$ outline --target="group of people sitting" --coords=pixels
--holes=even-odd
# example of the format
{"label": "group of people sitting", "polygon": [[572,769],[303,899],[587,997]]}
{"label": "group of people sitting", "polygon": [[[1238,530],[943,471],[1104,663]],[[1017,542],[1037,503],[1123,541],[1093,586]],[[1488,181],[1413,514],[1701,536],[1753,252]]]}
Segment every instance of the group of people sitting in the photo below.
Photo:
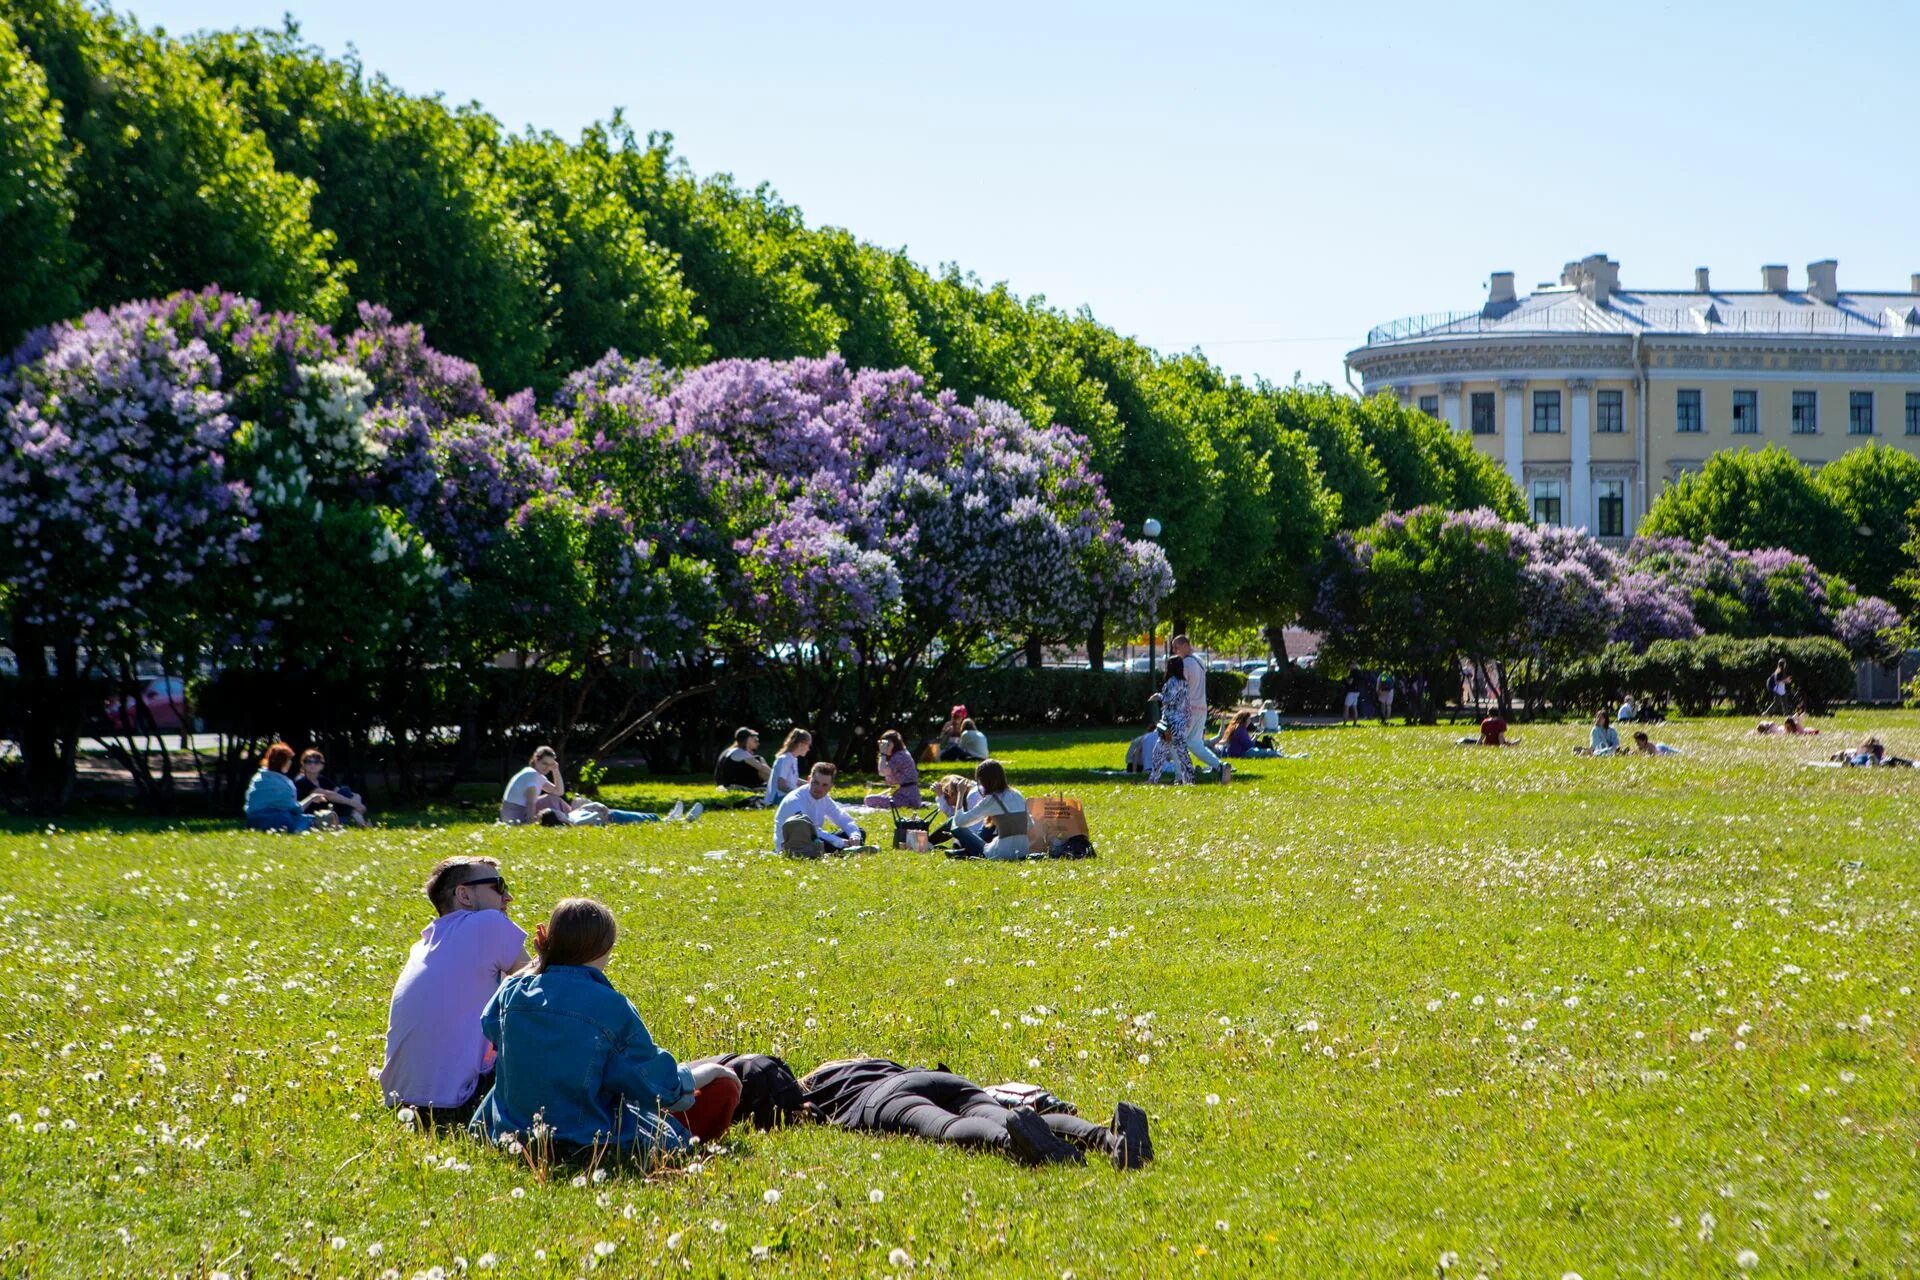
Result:
{"label": "group of people sitting", "polygon": [[[920,787],[919,759],[944,762],[985,761],[988,757],[988,739],[968,716],[966,706],[955,706],[938,736],[922,743],[917,753],[899,730],[888,729],[877,739],[876,767],[881,787],[865,797],[868,808],[920,808],[926,803]],[[801,785],[800,763],[811,749],[813,735],[807,728],[792,728],[771,764],[757,754],[760,736],[756,730],[744,726],[736,730],[732,745],[723,750],[715,764],[715,782],[720,787],[761,791],[760,804],[774,808]]]}
{"label": "group of people sitting", "polygon": [[[1009,783],[1003,763],[990,759],[978,763],[971,781],[956,774],[946,775],[935,788],[935,803],[945,821],[942,830],[931,833],[930,843],[954,843],[957,856],[1003,861],[1024,860],[1032,856],[1027,800]],[[857,820],[831,796],[838,770],[834,763],[823,761],[811,766],[805,785],[789,790],[776,808],[773,825],[776,850],[789,856],[816,858],[832,853],[854,853],[875,851]],[[917,807],[918,785],[916,772],[913,783]],[[899,804],[899,789],[891,797]]]}
{"label": "group of people sitting", "polygon": [[1574,748],[1575,754],[1597,757],[1633,754],[1648,755],[1684,755],[1680,749],[1666,743],[1653,741],[1644,730],[1632,732],[1629,747],[1623,747],[1618,730],[1613,726],[1611,713],[1603,709],[1596,713],[1587,746]]}
{"label": "group of people sitting", "polygon": [[290,775],[296,752],[286,742],[274,742],[267,750],[244,795],[244,820],[249,829],[297,834],[338,829],[346,825],[369,826],[366,801],[346,785],[337,785],[326,773],[325,754],[314,748],[300,754],[300,773]]}
{"label": "group of people sitting", "polygon": [[1082,1164],[1090,1151],[1123,1169],[1138,1169],[1154,1156],[1145,1111],[1121,1101],[1107,1125],[1094,1124],[1043,1089],[1018,1082],[986,1088],[941,1067],[923,1071],[880,1056],[833,1059],[798,1079],[777,1057],[732,1053],[683,1063],[655,1043],[636,1007],[605,976],[619,933],[608,907],[590,898],[563,898],[534,930],[530,956],[527,935],[507,914],[514,897],[493,857],[457,857],[434,866],[424,888],[436,914],[413,945],[392,994],[380,1086],[385,1102],[407,1118],[437,1128],[459,1128],[507,1150],[558,1162],[635,1160],[648,1165],[724,1135],[734,1123],[822,1122],[853,1130],[901,1134],[1004,1153],[1027,1165]]}

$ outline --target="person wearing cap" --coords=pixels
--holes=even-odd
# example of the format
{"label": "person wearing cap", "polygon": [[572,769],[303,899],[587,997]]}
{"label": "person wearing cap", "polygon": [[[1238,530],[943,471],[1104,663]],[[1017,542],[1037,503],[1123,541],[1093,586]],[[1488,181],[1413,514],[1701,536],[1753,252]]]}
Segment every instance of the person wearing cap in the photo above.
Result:
{"label": "person wearing cap", "polygon": [[963,704],[956,704],[950,710],[950,714],[934,740],[938,762],[947,762],[966,759],[961,753],[962,749],[961,740],[968,717],[968,708]]}
{"label": "person wearing cap", "polygon": [[415,1108],[423,1125],[463,1125],[492,1085],[494,1051],[482,1032],[481,1015],[503,979],[527,965],[526,934],[505,912],[513,899],[493,857],[466,856],[444,859],[431,869],[424,890],[436,913],[411,948],[391,997],[384,1063],[379,1078],[383,1100],[392,1108]]}

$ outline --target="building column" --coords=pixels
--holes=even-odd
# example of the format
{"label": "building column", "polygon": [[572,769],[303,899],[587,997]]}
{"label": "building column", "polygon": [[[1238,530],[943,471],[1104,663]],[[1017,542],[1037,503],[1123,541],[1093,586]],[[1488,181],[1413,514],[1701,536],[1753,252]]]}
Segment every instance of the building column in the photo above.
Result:
{"label": "building column", "polygon": [[1514,484],[1522,490],[1523,502],[1529,501],[1525,492],[1523,466],[1525,434],[1529,427],[1525,411],[1524,399],[1527,383],[1526,379],[1503,379],[1500,383],[1501,390],[1505,393],[1504,454],[1505,465]]}
{"label": "building column", "polygon": [[1440,388],[1442,396],[1442,417],[1456,434],[1465,428],[1462,417],[1462,383],[1457,381],[1442,382]]}
{"label": "building column", "polygon": [[1591,530],[1595,523],[1591,506],[1590,425],[1593,380],[1585,378],[1570,378],[1567,383],[1571,396],[1571,458],[1569,492],[1570,525]]}

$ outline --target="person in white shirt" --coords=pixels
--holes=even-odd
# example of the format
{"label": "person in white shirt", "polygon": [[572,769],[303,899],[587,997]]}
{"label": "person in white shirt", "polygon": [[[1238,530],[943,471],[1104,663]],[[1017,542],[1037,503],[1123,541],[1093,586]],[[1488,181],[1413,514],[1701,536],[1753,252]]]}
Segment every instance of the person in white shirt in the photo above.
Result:
{"label": "person in white shirt", "polygon": [[1206,732],[1208,708],[1205,664],[1193,656],[1190,638],[1184,634],[1178,634],[1170,642],[1176,656],[1182,664],[1181,677],[1185,683],[1188,702],[1185,719],[1185,739],[1190,752],[1203,766],[1218,770],[1221,782],[1231,781],[1231,766],[1225,762],[1206,744]]}
{"label": "person in white shirt", "polygon": [[[936,803],[941,814],[949,820],[979,802],[983,794],[978,785],[957,774],[949,774],[939,780],[934,789]],[[986,841],[980,832],[971,828],[955,826],[950,821],[937,835],[936,843],[944,843],[949,837],[960,851],[967,857],[985,857]]]}
{"label": "person in white shirt", "polygon": [[[512,826],[540,822],[552,825],[597,826],[659,822],[663,815],[615,809],[592,799],[568,802],[555,748],[542,746],[535,749],[529,764],[509,780],[501,800],[499,820]],[[664,820],[693,822],[701,816],[704,806],[697,803],[689,810],[678,801]]]}
{"label": "person in white shirt", "polygon": [[1009,786],[1003,765],[996,760],[988,759],[976,768],[975,777],[980,797],[968,807],[952,816],[952,824],[956,833],[992,820],[996,838],[984,844],[983,855],[990,860],[1012,861],[1028,859],[1031,855],[1028,833],[1028,811],[1024,796]]}
{"label": "person in white shirt", "polygon": [[855,822],[830,796],[837,768],[832,762],[821,761],[811,768],[807,785],[790,790],[777,808],[774,821],[775,845],[779,852],[816,857],[826,851],[864,848],[864,834]]}
{"label": "person in white shirt", "polygon": [[799,763],[810,751],[812,735],[807,729],[795,728],[790,731],[772,765],[762,802],[765,807],[775,807],[793,790],[801,785]]}
{"label": "person in white shirt", "polygon": [[958,747],[962,758],[977,761],[983,761],[991,756],[986,735],[979,730],[972,719],[965,719],[958,741]]}

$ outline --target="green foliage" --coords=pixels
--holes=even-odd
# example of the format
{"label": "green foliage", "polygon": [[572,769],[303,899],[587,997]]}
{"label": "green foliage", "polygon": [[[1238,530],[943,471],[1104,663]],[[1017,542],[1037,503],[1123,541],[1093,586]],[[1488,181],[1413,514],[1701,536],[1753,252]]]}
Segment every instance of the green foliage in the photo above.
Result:
{"label": "green foliage", "polygon": [[399,318],[426,325],[439,348],[476,362],[493,385],[509,390],[532,382],[547,363],[549,290],[540,250],[528,222],[518,215],[496,145],[498,126],[476,108],[449,110],[439,99],[408,97],[377,76],[366,77],[355,55],[332,61],[300,41],[297,29],[217,34],[195,41],[194,56],[223,86],[249,127],[260,130],[281,169],[317,182],[313,220],[335,234],[340,254],[354,262],[356,292],[389,307]]}
{"label": "green foliage", "polygon": [[1766,681],[1776,662],[1784,658],[1808,710],[1823,714],[1831,704],[1853,697],[1856,667],[1844,645],[1828,637],[1776,636],[1749,638],[1710,634],[1693,640],[1659,640],[1638,655],[1626,644],[1611,644],[1599,653],[1569,663],[1563,668],[1560,689],[1565,705],[1593,710],[1612,707],[1626,694],[1648,710],[1677,709],[1689,715],[1703,715],[1722,705],[1734,711],[1760,712],[1767,704]]}
{"label": "green foliage", "polygon": [[179,46],[112,13],[97,14],[75,0],[7,0],[0,14],[10,20],[21,44],[45,72],[48,89],[61,108],[73,203],[72,239],[82,253],[83,305],[103,305],[217,282],[277,307],[324,316],[336,314],[346,298],[343,269],[327,259],[334,238],[311,219],[314,185],[277,168],[269,148],[223,91]]}
{"label": "green foliage", "polygon": [[1900,576],[1917,562],[1909,543],[1915,533],[1914,509],[1920,505],[1920,459],[1902,449],[1871,442],[1848,450],[1822,468],[1814,480],[1815,486],[1839,511],[1843,527],[1840,562],[1822,567],[1843,575],[1860,593],[1888,598],[1910,614],[1920,599],[1900,583]]}
{"label": "green foliage", "polygon": [[78,250],[71,237],[75,201],[69,183],[70,156],[63,146],[60,113],[49,99],[44,72],[22,52],[10,22],[0,15],[0,243],[8,247],[0,259],[0,354],[10,351],[29,328],[75,314],[85,282]]}
{"label": "green foliage", "polygon": [[1683,475],[1656,498],[1639,532],[1648,536],[1681,536],[1698,543],[1714,537],[1737,549],[1784,547],[1805,556],[1832,573],[1847,559],[1852,538],[1843,513],[1805,465],[1776,444],[1760,450],[1722,450],[1711,455],[1700,472]]}
{"label": "green foliage", "polygon": [[1354,402],[1325,386],[1293,386],[1268,389],[1280,425],[1303,435],[1314,450],[1325,487],[1338,499],[1337,525],[1343,529],[1359,529],[1371,524],[1389,509],[1387,474],[1358,427]]}
{"label": "green foliage", "polygon": [[803,234],[793,247],[798,267],[817,290],[822,303],[841,319],[842,326],[834,347],[851,366],[884,369],[908,367],[928,376],[936,374],[937,362],[934,346],[919,330],[912,299],[914,288],[923,287],[924,273],[901,252],[885,250],[860,241],[844,229],[829,227]]}
{"label": "green foliage", "polygon": [[1470,438],[1382,393],[1360,403],[1354,411],[1358,433],[1380,465],[1384,478],[1384,498],[1388,510],[1403,511],[1425,504],[1460,510],[1484,506],[1506,519],[1525,519],[1524,505],[1516,488],[1499,463],[1473,449]]}

